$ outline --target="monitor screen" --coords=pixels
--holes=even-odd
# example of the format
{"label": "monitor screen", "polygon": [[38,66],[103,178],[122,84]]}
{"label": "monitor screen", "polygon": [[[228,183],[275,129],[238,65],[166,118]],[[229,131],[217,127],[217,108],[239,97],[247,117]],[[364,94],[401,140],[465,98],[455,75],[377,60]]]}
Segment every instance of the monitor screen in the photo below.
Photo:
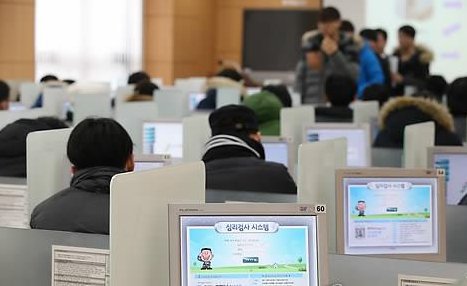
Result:
{"label": "monitor screen", "polygon": [[344,244],[345,254],[362,255],[389,254],[436,254],[440,251],[438,239],[438,223],[437,178],[424,178],[420,177],[414,178],[343,178],[343,210]]}
{"label": "monitor screen", "polygon": [[159,122],[147,122],[143,124],[143,154],[169,154],[173,158],[183,158],[183,126],[181,122],[165,122],[161,121]]}
{"label": "monitor screen", "polygon": [[370,148],[370,140],[368,137],[368,132],[364,128],[360,129],[355,128],[349,129],[350,128],[344,129],[332,128],[326,129],[322,128],[308,128],[306,132],[306,138],[307,142],[314,142],[318,141],[335,139],[343,137],[347,139],[347,165],[353,167],[363,167],[368,166],[369,162],[369,158],[368,152]]}
{"label": "monitor screen", "polygon": [[287,142],[262,142],[265,151],[266,161],[274,162],[282,164],[287,167],[288,167],[289,163],[289,150]]}
{"label": "monitor screen", "polygon": [[433,167],[436,169],[444,169],[445,173],[446,189],[446,203],[449,205],[458,205],[461,201],[467,194],[467,177],[465,173],[465,166],[467,166],[467,153],[457,153],[459,154],[451,153],[452,154],[445,153],[433,154]]}
{"label": "monitor screen", "polygon": [[240,215],[198,216],[188,215],[179,217],[180,230],[181,284],[185,286],[204,285],[302,285],[318,285],[317,217],[312,215],[302,215],[298,216],[286,215],[250,215],[246,216]]}
{"label": "monitor screen", "polygon": [[165,166],[165,162],[160,161],[156,162],[150,162],[144,161],[146,162],[141,162],[135,161],[135,165],[134,170],[135,172],[140,171],[144,171],[151,170],[163,167]]}

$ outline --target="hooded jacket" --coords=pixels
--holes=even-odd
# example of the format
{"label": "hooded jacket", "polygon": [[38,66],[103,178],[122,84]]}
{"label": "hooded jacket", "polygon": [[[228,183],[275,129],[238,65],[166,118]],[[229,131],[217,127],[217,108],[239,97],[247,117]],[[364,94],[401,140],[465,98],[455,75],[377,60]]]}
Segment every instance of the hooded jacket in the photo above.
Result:
{"label": "hooded jacket", "polygon": [[277,96],[269,92],[263,91],[263,92],[250,96],[245,99],[244,104],[255,112],[257,116],[259,125],[259,130],[263,136],[280,136],[280,113],[283,106]]}
{"label": "hooded jacket", "polygon": [[237,136],[229,135],[218,135],[212,137],[206,145],[206,152],[203,157],[206,168],[206,188],[214,190],[246,191],[251,192],[284,193],[288,193],[292,194],[296,193],[296,185],[288,172],[286,167],[281,164],[264,161],[264,150],[262,144],[246,137],[241,138]]}
{"label": "hooded jacket", "polygon": [[399,148],[403,148],[404,134],[404,128],[408,125],[431,121],[435,121],[435,145],[440,146],[462,146],[462,142],[458,136],[454,132],[454,124],[452,116],[448,112],[447,108],[432,100],[423,98],[405,97],[398,97],[387,102],[381,110],[379,119],[380,131],[374,143],[374,147]]}
{"label": "hooded jacket", "polygon": [[111,167],[94,167],[83,169],[76,172],[71,181],[70,187],[61,191],[39,204],[34,210],[31,216],[30,228],[53,230],[103,234],[109,234],[110,187],[110,181],[114,175],[124,172],[122,169]]}

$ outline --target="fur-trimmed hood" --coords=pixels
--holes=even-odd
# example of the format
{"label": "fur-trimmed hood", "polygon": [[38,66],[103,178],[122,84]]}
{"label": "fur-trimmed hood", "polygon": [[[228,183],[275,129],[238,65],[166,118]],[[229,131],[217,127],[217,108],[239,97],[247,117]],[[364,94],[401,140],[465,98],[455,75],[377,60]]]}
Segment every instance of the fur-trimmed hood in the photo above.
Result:
{"label": "fur-trimmed hood", "polygon": [[436,122],[436,124],[452,132],[455,130],[453,118],[446,107],[440,104],[433,100],[424,98],[410,97],[397,97],[387,102],[380,111],[379,122],[381,129],[385,129],[387,126],[387,121],[390,116],[393,112],[408,108],[416,108],[424,114],[432,118],[432,120]]}
{"label": "fur-trimmed hood", "polygon": [[[431,63],[434,59],[434,53],[427,47],[423,45],[416,45],[415,50],[416,48],[416,52],[419,56],[420,63],[427,64]],[[398,47],[394,52],[394,54],[400,54],[400,50]]]}
{"label": "fur-trimmed hood", "polygon": [[230,78],[222,77],[215,76],[208,79],[205,86],[205,91],[210,90],[208,89],[213,89],[225,87],[237,88],[241,90],[241,94],[244,95],[246,94],[246,91],[242,83],[243,82],[238,82],[231,79]]}

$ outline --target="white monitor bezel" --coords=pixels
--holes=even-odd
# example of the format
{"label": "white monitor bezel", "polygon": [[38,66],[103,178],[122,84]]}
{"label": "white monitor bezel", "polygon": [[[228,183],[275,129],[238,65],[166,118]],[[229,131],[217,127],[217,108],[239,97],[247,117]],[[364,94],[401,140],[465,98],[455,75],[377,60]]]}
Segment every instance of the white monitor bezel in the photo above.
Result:
{"label": "white monitor bezel", "polygon": [[438,253],[432,254],[391,254],[359,255],[360,256],[368,256],[392,258],[425,261],[446,262],[446,247],[445,198],[444,175],[439,175],[435,169],[410,169],[388,168],[350,168],[348,169],[340,169],[336,170],[336,213],[337,221],[336,225],[337,243],[337,254],[346,255],[345,250],[344,196],[344,186],[343,182],[344,178],[433,178],[437,179],[437,216],[438,220],[437,224],[438,234]]}
{"label": "white monitor bezel", "polygon": [[[142,145],[141,147],[143,151],[144,149],[144,138],[145,140],[144,128],[145,124],[164,123],[173,123],[180,124],[182,128],[182,151],[183,153],[183,123],[182,119],[178,120],[179,119],[158,119],[156,120],[146,120],[142,122],[141,128],[142,136],[141,134],[142,141]],[[176,157],[171,157],[171,159],[178,158]],[[143,154],[146,155],[152,155],[150,154]],[[182,153],[182,158],[183,158],[183,154]]]}
{"label": "white monitor bezel", "polygon": [[180,222],[180,216],[194,216],[209,215],[214,216],[227,215],[271,215],[275,216],[294,215],[301,216],[305,215],[316,216],[317,228],[317,238],[316,242],[318,250],[318,267],[318,286],[324,286],[328,284],[328,264],[327,231],[326,217],[325,213],[318,213],[314,211],[317,205],[307,204],[297,204],[277,203],[273,204],[259,203],[235,203],[231,204],[215,203],[210,204],[168,204],[169,220],[169,264],[170,268],[169,275],[170,279],[169,286],[181,286],[181,272],[180,233],[181,229]]}
{"label": "white monitor bezel", "polygon": [[278,143],[286,143],[287,145],[288,157],[288,167],[287,165],[288,170],[292,177],[295,177],[295,173],[297,162],[293,146],[293,142],[291,138],[278,136],[264,136],[260,139],[262,143],[273,143],[271,144]]}
{"label": "white monitor bezel", "polygon": [[[367,123],[358,123],[360,124],[354,123],[315,123],[317,124],[308,125],[304,126],[302,133],[302,143],[311,143],[307,139],[307,131],[310,129],[322,129],[326,130],[333,129],[340,129],[355,130],[353,129],[363,130],[367,138],[365,151],[366,157],[366,167],[370,167],[372,162],[371,155],[371,144],[372,144],[371,140],[370,125]],[[344,138],[346,137],[341,137]],[[334,138],[337,139],[339,138]],[[363,167],[358,167],[361,168]]]}

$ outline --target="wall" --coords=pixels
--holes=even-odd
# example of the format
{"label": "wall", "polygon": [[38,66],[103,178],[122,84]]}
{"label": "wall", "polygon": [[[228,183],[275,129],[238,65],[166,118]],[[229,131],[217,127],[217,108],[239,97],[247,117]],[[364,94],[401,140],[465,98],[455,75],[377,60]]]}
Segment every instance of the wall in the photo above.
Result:
{"label": "wall", "polygon": [[0,78],[5,79],[25,79],[34,80],[34,0],[0,0]]}

